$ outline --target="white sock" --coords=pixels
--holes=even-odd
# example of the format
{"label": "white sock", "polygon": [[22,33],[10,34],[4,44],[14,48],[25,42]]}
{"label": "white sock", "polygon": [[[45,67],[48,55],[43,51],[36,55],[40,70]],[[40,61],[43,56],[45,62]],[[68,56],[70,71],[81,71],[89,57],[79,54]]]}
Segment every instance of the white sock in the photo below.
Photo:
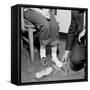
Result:
{"label": "white sock", "polygon": [[55,58],[57,58],[57,47],[52,47],[51,49],[52,55],[53,60]]}
{"label": "white sock", "polygon": [[41,45],[40,48],[40,56],[41,58],[46,57],[46,50],[45,46]]}
{"label": "white sock", "polygon": [[58,67],[62,67],[62,62],[58,60],[60,59],[57,58],[57,46],[56,47],[52,47],[51,49],[52,51],[52,60],[56,65]]}

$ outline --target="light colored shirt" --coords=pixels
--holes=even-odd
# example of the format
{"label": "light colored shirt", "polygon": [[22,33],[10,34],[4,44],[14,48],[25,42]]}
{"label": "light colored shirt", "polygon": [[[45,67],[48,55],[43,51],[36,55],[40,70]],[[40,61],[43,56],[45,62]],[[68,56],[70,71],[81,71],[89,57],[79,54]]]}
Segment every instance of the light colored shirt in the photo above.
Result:
{"label": "light colored shirt", "polygon": [[55,16],[57,21],[59,24],[60,29],[59,32],[68,33],[69,28],[71,21],[71,10],[62,10],[58,9],[57,11],[57,15]]}

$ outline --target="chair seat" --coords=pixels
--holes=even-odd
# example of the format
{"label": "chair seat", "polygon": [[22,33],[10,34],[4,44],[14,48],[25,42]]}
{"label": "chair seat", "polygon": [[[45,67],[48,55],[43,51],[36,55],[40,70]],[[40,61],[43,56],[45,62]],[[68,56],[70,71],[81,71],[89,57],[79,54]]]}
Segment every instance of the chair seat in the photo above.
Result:
{"label": "chair seat", "polygon": [[22,6],[21,11],[21,27],[22,33],[26,31],[28,34],[28,39],[26,38],[22,35],[21,38],[29,43],[29,45],[30,57],[33,63],[34,57],[34,52],[33,39],[33,33],[35,30],[35,26],[32,24],[33,23],[27,20],[23,17],[24,15],[23,11],[24,13],[24,8]]}

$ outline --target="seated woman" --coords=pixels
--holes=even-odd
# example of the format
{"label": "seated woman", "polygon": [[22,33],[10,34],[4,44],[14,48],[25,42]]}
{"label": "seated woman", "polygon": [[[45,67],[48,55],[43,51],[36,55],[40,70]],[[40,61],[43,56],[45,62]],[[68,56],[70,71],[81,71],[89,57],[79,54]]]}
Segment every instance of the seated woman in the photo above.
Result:
{"label": "seated woman", "polygon": [[[57,45],[60,44],[59,37],[59,33],[58,24],[53,13],[53,10],[46,9],[32,8],[31,9],[25,10],[24,13],[24,18],[30,21],[37,27],[37,25],[40,25],[40,31],[39,35],[40,45],[40,56],[41,60],[43,60],[47,59],[46,54],[46,45],[50,44],[51,48],[51,54],[52,58],[51,59],[56,65],[56,66],[60,68],[61,66],[62,68],[62,62],[59,61],[57,57]],[[51,73],[53,69],[50,67],[47,68],[43,71],[38,72],[36,75],[37,78],[40,78],[44,76],[45,75],[47,75]]]}

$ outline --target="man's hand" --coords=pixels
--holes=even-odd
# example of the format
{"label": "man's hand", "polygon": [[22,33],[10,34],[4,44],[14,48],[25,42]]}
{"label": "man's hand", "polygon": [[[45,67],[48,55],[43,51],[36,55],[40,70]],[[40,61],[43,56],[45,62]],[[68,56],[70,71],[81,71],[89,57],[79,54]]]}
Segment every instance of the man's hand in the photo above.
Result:
{"label": "man's hand", "polygon": [[70,51],[66,50],[61,59],[62,62],[67,63],[68,61],[68,59]]}
{"label": "man's hand", "polygon": [[81,44],[81,38],[85,35],[86,29],[84,28],[82,32],[79,34],[78,40]]}

